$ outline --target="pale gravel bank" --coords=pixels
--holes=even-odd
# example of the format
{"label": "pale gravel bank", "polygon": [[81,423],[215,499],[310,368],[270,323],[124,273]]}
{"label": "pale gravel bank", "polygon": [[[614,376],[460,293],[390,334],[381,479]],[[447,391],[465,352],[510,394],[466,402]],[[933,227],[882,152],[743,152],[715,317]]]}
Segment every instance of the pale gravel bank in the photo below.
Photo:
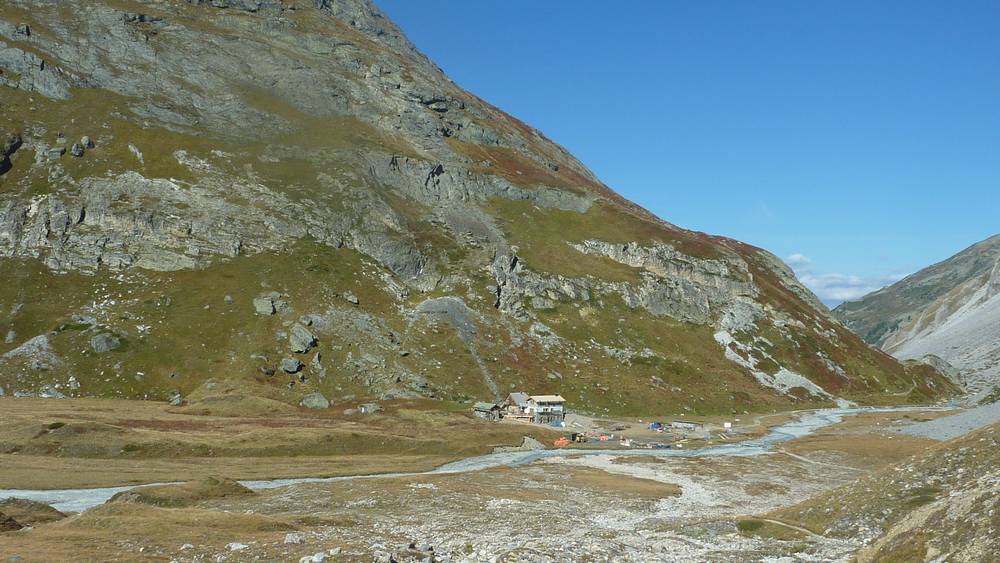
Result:
{"label": "pale gravel bank", "polygon": [[900,430],[900,432],[910,435],[944,441],[952,439],[977,429],[1000,421],[1000,402],[989,404],[964,411],[957,414],[925,422],[914,424]]}

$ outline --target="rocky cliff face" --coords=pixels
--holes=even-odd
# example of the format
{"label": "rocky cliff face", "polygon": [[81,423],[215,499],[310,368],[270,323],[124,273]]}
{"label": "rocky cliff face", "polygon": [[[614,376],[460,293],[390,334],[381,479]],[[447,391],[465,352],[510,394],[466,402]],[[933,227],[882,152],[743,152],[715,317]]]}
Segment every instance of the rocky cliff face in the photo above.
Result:
{"label": "rocky cliff face", "polygon": [[866,345],[835,321],[778,259],[756,248],[667,224],[609,190],[572,156],[530,127],[456,86],[368,1],[190,0],[68,2],[9,0],[0,16],[0,254],[2,258],[0,385],[6,392],[174,398],[234,378],[249,391],[293,402],[317,390],[330,396],[421,396],[458,400],[490,398],[517,388],[560,392],[583,410],[721,412],[827,403],[838,398],[866,401],[925,400],[952,392],[949,383],[933,370],[912,371]]}
{"label": "rocky cliff face", "polygon": [[955,377],[976,395],[987,392],[1000,382],[1000,236],[995,236],[972,246],[960,253],[856,302],[846,303],[836,309],[835,314],[870,341],[897,357],[907,359],[922,359],[930,363],[944,362],[943,371],[947,372],[949,364]]}

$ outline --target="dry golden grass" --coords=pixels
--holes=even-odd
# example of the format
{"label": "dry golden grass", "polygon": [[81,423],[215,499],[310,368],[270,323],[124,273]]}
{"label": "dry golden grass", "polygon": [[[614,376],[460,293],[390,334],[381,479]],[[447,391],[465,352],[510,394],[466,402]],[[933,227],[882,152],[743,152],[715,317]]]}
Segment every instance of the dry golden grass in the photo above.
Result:
{"label": "dry golden grass", "polygon": [[0,540],[0,553],[7,555],[19,554],[25,561],[51,562],[57,561],[169,561],[173,558],[162,553],[166,551],[176,552],[180,546],[178,539],[194,544],[206,543],[222,546],[236,538],[245,543],[257,541],[277,541],[289,531],[297,528],[288,520],[277,517],[189,508],[161,508],[140,504],[114,503],[100,506],[62,521],[42,526],[30,531],[4,534]]}
{"label": "dry golden grass", "polygon": [[888,435],[872,433],[865,435],[834,436],[830,435],[805,437],[779,446],[779,450],[813,459],[819,454],[835,454],[839,459],[838,463],[859,469],[875,469],[913,456],[936,444],[934,440],[903,435]]}
{"label": "dry golden grass", "polygon": [[49,400],[0,398],[0,488],[71,488],[181,481],[216,476],[238,479],[313,477],[427,470],[454,459],[487,453],[499,445],[519,445],[526,434],[550,443],[558,433],[548,428],[529,425],[500,425],[480,421],[465,413],[442,411],[442,404],[425,401],[385,402],[385,412],[377,415],[344,415],[344,406],[319,412],[296,408],[267,417],[214,416],[193,414],[152,402],[90,399]]}
{"label": "dry golden grass", "polygon": [[254,480],[305,477],[330,477],[344,475],[363,475],[390,472],[415,472],[426,471],[455,460],[463,456],[377,455],[359,455],[318,457],[263,458],[259,457],[122,460],[63,458],[33,456],[1,455],[0,460],[0,483],[3,488],[28,489],[49,489],[107,487],[175,481],[179,479],[199,479],[217,475],[239,480]]}
{"label": "dry golden grass", "polygon": [[164,507],[182,507],[189,506],[202,501],[229,498],[254,496],[254,492],[235,481],[225,478],[210,477],[178,484],[145,486],[119,493],[112,497],[108,502],[147,504]]}
{"label": "dry golden grass", "polygon": [[896,433],[895,429],[910,423],[937,418],[950,413],[940,411],[900,413],[864,413],[847,418],[839,424],[820,429],[817,433],[778,445],[777,450],[823,462],[834,463],[862,470],[874,470],[910,457],[934,446],[937,442],[933,440]]}

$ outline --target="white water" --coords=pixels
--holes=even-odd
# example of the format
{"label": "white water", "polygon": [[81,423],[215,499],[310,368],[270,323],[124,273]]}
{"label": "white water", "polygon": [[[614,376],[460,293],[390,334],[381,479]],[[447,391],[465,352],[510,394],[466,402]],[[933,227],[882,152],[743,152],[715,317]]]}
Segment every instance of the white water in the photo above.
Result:
{"label": "white water", "polygon": [[[821,428],[841,422],[844,417],[864,412],[884,412],[914,410],[933,410],[933,407],[886,407],[882,408],[859,408],[827,409],[807,412],[800,415],[798,419],[773,428],[763,437],[738,443],[717,445],[686,450],[680,449],[660,449],[620,450],[596,449],[566,449],[497,453],[468,458],[447,464],[427,472],[409,473],[393,473],[322,478],[304,478],[240,481],[245,486],[256,491],[306,483],[318,483],[362,479],[377,479],[407,476],[472,472],[500,466],[516,466],[554,457],[574,455],[598,455],[612,453],[619,456],[634,455],[676,457],[753,456],[767,453],[775,444],[808,435]],[[34,490],[0,489],[0,498],[17,497],[46,503],[61,511],[68,512],[78,512],[103,503],[116,494],[129,490],[136,486],[55,490]]]}

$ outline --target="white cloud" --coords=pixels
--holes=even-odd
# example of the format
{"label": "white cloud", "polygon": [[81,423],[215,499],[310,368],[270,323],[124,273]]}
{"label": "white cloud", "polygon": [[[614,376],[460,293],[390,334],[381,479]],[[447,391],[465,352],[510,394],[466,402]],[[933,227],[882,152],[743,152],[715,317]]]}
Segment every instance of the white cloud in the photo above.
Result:
{"label": "white cloud", "polygon": [[826,304],[832,307],[844,302],[858,299],[872,292],[892,284],[906,276],[897,274],[890,274],[878,276],[861,276],[838,273],[828,273],[816,272],[813,267],[813,262],[805,255],[798,253],[787,256],[786,262],[795,272],[800,282],[812,291]]}
{"label": "white cloud", "polygon": [[799,271],[800,269],[804,269],[812,265],[812,261],[806,256],[798,252],[787,257],[785,261],[793,270]]}

